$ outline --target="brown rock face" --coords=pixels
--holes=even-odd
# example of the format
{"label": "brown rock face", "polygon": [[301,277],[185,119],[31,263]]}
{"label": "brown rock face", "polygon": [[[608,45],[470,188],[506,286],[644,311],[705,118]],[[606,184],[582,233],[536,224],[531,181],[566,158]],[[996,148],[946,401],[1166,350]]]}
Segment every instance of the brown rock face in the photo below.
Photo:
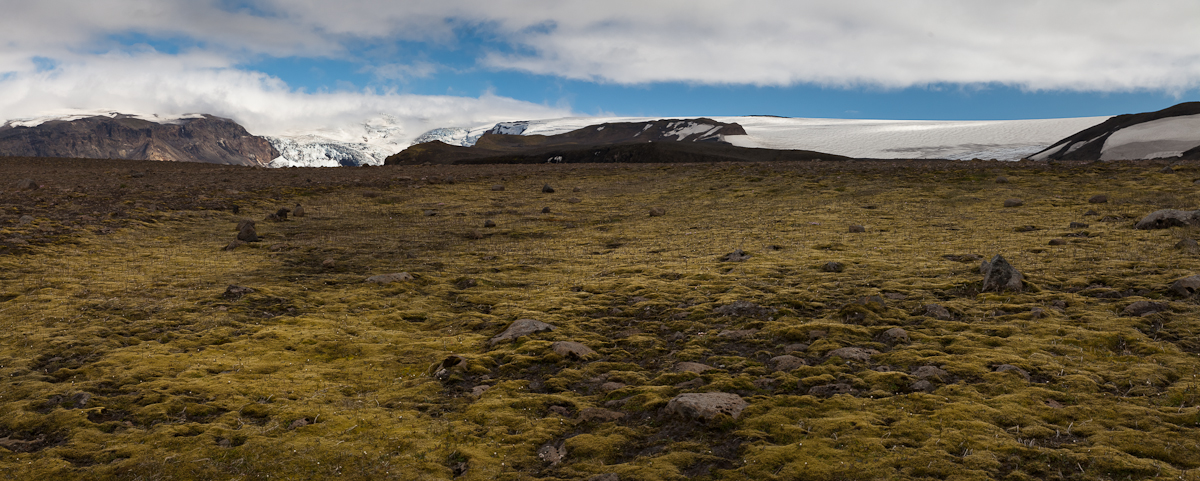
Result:
{"label": "brown rock face", "polygon": [[115,118],[100,116],[68,121],[52,121],[33,127],[0,127],[0,155],[11,156],[89,158],[197,162],[238,165],[265,166],[280,154],[265,138],[252,135],[234,121],[209,115],[198,118],[184,119],[171,123],[158,123],[120,115]]}

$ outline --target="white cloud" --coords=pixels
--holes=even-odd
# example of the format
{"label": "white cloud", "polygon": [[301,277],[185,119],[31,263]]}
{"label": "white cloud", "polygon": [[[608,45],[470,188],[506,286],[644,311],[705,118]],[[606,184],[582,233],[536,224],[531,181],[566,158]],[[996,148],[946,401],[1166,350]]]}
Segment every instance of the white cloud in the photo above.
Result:
{"label": "white cloud", "polygon": [[558,117],[572,114],[569,108],[545,106],[486,93],[476,98],[448,96],[410,95],[374,91],[300,92],[265,74],[234,69],[220,58],[201,53],[170,55],[152,52],[134,54],[109,54],[62,64],[53,70],[12,74],[0,79],[0,114],[9,119],[40,116],[52,112],[79,110],[108,110],[136,114],[161,114],[208,113],[235,119],[254,134],[273,135],[321,131],[327,138],[352,142],[363,132],[363,121],[390,117],[396,144],[411,139],[432,128],[451,126],[468,126],[513,119]]}

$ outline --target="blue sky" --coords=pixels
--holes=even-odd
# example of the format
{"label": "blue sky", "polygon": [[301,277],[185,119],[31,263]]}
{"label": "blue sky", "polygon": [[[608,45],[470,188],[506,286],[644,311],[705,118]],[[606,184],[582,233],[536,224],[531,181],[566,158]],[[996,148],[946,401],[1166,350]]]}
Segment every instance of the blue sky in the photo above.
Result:
{"label": "blue sky", "polygon": [[386,117],[413,137],[428,128],[569,115],[668,116],[772,115],[802,117],[950,120],[986,120],[1096,116],[1156,110],[1200,96],[1200,4],[1192,0],[1011,2],[960,0],[894,1],[756,1],[736,5],[714,1],[596,2],[315,0],[174,0],[2,1],[6,10],[0,29],[0,117],[8,119],[79,109],[106,109],[168,115],[200,111],[235,118],[259,133],[329,129]]}

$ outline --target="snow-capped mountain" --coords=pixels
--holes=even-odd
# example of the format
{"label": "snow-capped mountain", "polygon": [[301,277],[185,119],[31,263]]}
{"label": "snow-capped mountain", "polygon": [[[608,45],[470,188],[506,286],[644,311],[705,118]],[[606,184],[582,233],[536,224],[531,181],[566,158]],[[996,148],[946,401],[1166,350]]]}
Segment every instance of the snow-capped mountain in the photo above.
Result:
{"label": "snow-capped mountain", "polygon": [[[723,140],[737,146],[786,150],[810,150],[857,158],[974,159],[1019,160],[1042,150],[1062,137],[1105,121],[1108,117],[990,121],[923,121],[791,118],[761,116],[739,116],[735,117],[712,117],[717,121],[742,125],[747,135],[726,135]],[[446,128],[428,132],[413,143],[438,140],[451,145],[472,146],[484,132],[514,135],[556,135],[604,123],[656,121],[658,117],[573,117],[567,118],[504,122],[492,125],[467,128]]]}

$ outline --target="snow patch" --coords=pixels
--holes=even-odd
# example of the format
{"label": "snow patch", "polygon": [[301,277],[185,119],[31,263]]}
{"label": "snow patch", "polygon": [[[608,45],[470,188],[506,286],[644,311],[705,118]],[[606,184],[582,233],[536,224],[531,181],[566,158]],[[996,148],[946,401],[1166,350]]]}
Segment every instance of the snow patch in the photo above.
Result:
{"label": "snow patch", "polygon": [[1101,150],[1101,160],[1143,159],[1178,157],[1184,152],[1200,145],[1200,114],[1165,118],[1141,123],[1118,130],[1107,138]]}

